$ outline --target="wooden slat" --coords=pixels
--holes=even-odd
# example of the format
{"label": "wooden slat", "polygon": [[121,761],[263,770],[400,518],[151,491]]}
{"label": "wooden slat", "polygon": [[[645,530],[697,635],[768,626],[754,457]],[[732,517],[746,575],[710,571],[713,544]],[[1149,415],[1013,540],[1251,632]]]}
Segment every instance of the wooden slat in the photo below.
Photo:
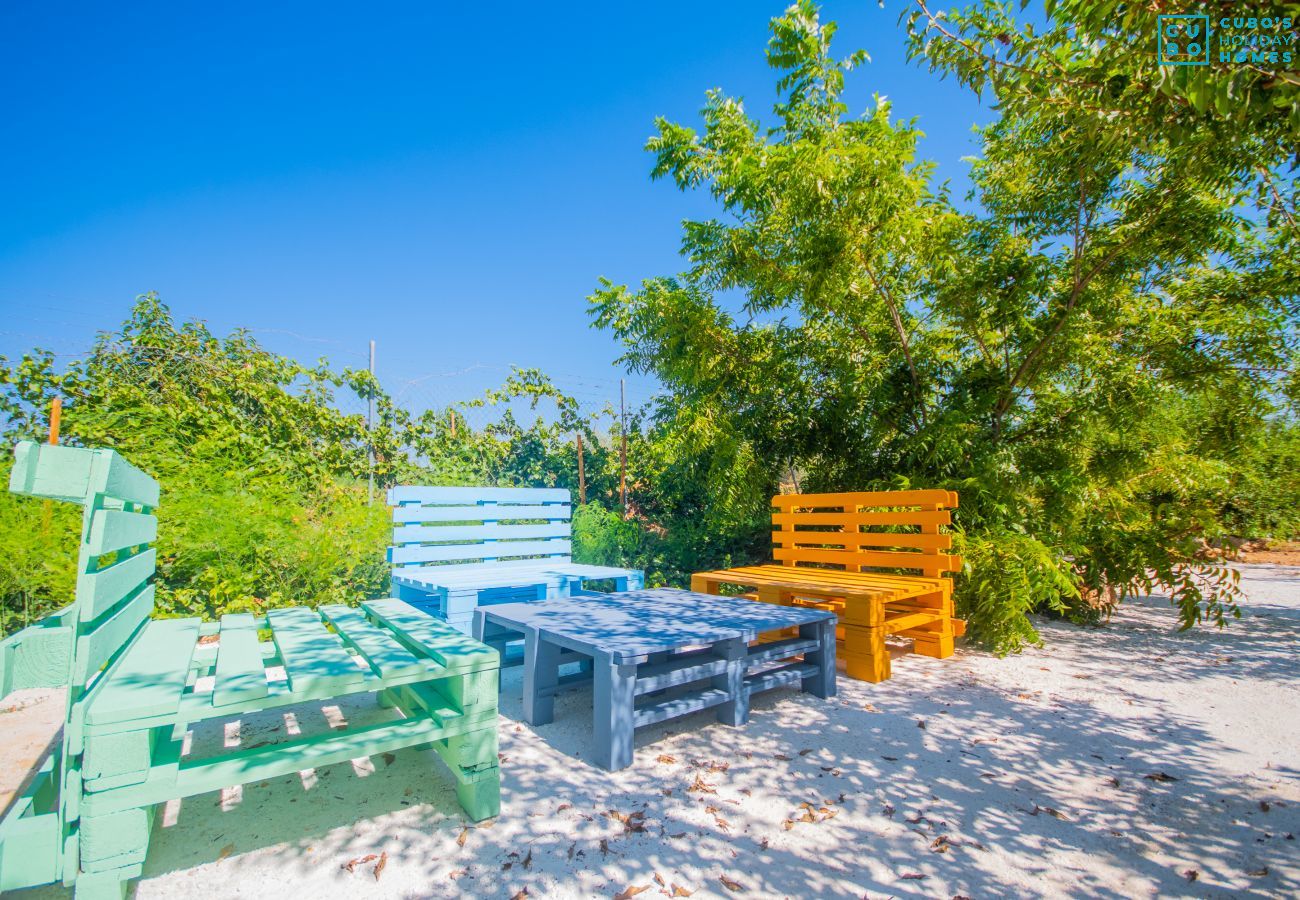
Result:
{"label": "wooden slat", "polygon": [[495,524],[473,525],[430,526],[412,525],[394,528],[393,543],[458,542],[475,542],[487,540],[512,540],[563,537],[569,537],[571,527],[567,521],[556,523],[527,525],[499,525]]}
{"label": "wooden slat", "polygon": [[17,493],[85,504],[93,500],[95,494],[102,494],[115,499],[156,508],[160,490],[156,481],[127,462],[114,451],[105,449],[93,450],[24,441],[15,448],[15,463],[10,475],[10,490]]}
{"label": "wooden slat", "polygon": [[104,621],[83,632],[77,639],[74,655],[74,678],[79,685],[84,685],[127,644],[139,628],[149,617],[153,608],[155,589],[153,585],[147,585]]}
{"label": "wooden slat", "polygon": [[896,633],[922,625],[941,620],[946,617],[942,613],[930,612],[917,612],[885,617],[885,628],[888,633]]}
{"label": "wooden slat", "polygon": [[345,641],[355,648],[376,675],[382,678],[398,678],[416,674],[426,670],[426,664],[404,647],[388,632],[376,627],[355,609],[340,605],[320,607],[319,613],[344,637]]}
{"label": "wooden slat", "polygon": [[882,592],[900,597],[945,590],[951,588],[951,581],[939,578],[926,579],[913,576],[868,572],[856,572],[808,567],[768,565],[697,573],[692,577],[722,583],[760,587],[765,586],[788,587],[795,590],[829,591],[857,593]]}
{"label": "wooden slat", "polygon": [[212,704],[218,707],[267,697],[268,689],[264,660],[258,638],[256,619],[250,614],[231,614],[222,616]]}
{"label": "wooden slat", "polygon": [[947,510],[906,510],[901,511],[853,512],[823,512],[813,513],[786,511],[772,513],[773,524],[782,526],[798,524],[809,525],[837,525],[852,529],[857,526],[869,525],[951,525],[951,512]]}
{"label": "wooden slat", "polygon": [[564,520],[571,519],[572,507],[566,503],[550,503],[545,505],[535,504],[520,504],[504,505],[494,504],[451,506],[428,506],[416,504],[405,504],[393,507],[393,521],[398,523],[469,522],[525,519]]}
{"label": "wooden slat", "polygon": [[513,557],[546,555],[567,556],[571,553],[571,541],[558,539],[546,541],[491,542],[487,543],[434,546],[410,546],[389,548],[389,561],[396,564],[478,559],[497,559]]}
{"label": "wooden slat", "polygon": [[918,506],[928,505],[946,507],[953,504],[953,492],[935,489],[921,490],[861,492],[850,492],[827,494],[797,494],[777,495],[772,498],[772,505],[784,509],[797,508],[846,506],[853,510],[862,507]]}
{"label": "wooden slat", "polygon": [[76,595],[82,621],[94,620],[132,593],[155,572],[156,551],[149,549],[144,552],[128,558],[102,570],[79,575],[76,588]]}
{"label": "wooden slat", "polygon": [[89,724],[102,725],[154,716],[174,715],[178,709],[196,644],[200,623],[199,619],[166,619],[152,621],[92,693],[86,719]]}
{"label": "wooden slat", "polygon": [[401,600],[384,599],[363,602],[362,606],[376,619],[388,627],[403,644],[431,657],[449,668],[495,668],[500,664],[497,651],[456,630],[447,624],[419,611]]}
{"label": "wooden slat", "polygon": [[364,674],[341,644],[338,638],[327,630],[316,613],[306,608],[272,609],[266,616],[276,645],[279,650],[291,688],[296,692],[315,692],[329,690],[346,693],[357,688],[364,680]]}
{"label": "wooden slat", "polygon": [[397,486],[388,491],[388,505],[412,502],[430,504],[465,505],[487,502],[531,504],[553,502],[566,504],[570,502],[570,492],[565,489],[413,486]]}
{"label": "wooden slat", "polygon": [[829,550],[819,550],[804,548],[774,548],[773,555],[777,561],[830,563],[852,566],[916,569],[935,575],[942,571],[954,571],[960,568],[960,558],[941,554],[900,553],[863,551]]}
{"label": "wooden slat", "polygon": [[157,520],[153,515],[112,510],[99,510],[94,514],[87,544],[87,552],[93,556],[100,556],[118,550],[152,543],[157,537]]}
{"label": "wooden slat", "polygon": [[158,482],[146,473],[129,463],[115,451],[103,449],[94,451],[108,459],[107,468],[102,485],[99,489],[107,496],[153,508],[158,506],[160,491]]}
{"label": "wooden slat", "polygon": [[786,547],[817,544],[838,545],[848,548],[867,547],[906,547],[933,550],[950,549],[952,542],[951,534],[903,534],[872,532],[825,532],[803,531],[780,531],[773,534],[773,540]]}

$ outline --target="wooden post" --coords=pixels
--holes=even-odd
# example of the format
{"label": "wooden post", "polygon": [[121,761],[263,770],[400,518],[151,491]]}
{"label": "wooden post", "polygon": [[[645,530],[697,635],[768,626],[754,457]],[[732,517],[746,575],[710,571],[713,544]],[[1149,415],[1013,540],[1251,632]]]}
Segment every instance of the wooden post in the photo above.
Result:
{"label": "wooden post", "polygon": [[625,514],[627,505],[626,494],[626,475],[627,453],[625,396],[625,379],[620,378],[620,421],[621,455],[620,476],[620,501]]}
{"label": "wooden post", "polygon": [[448,415],[449,419],[451,436],[454,438],[457,432],[457,422],[454,410],[449,410]]}
{"label": "wooden post", "polygon": [[48,444],[55,445],[58,443],[61,422],[62,400],[61,396],[55,396],[52,400],[51,405]]}
{"label": "wooden post", "polygon": [[584,505],[586,501],[585,492],[585,476],[583,446],[582,436],[579,432],[576,437],[577,460],[579,488],[579,503]]}
{"label": "wooden post", "polygon": [[[49,445],[58,445],[60,432],[62,405],[62,397],[56,395],[51,402],[48,441]],[[53,501],[47,498],[43,503],[42,523],[41,528],[43,534],[47,534],[51,528]],[[24,627],[31,624],[26,609],[26,594],[24,591]]]}

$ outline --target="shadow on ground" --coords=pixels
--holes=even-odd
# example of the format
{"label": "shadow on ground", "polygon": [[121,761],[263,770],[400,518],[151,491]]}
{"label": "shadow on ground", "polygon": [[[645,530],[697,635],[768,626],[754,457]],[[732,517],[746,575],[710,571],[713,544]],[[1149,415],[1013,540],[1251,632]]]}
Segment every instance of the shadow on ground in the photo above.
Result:
{"label": "shadow on ground", "polygon": [[[968,649],[945,662],[910,656],[895,661],[893,680],[876,686],[841,678],[839,698],[823,701],[786,689],[757,698],[747,727],[728,729],[704,713],[640,731],[633,768],[611,774],[590,765],[590,691],[575,691],[557,699],[555,723],[534,729],[518,723],[520,674],[506,673],[502,698],[503,815],[493,823],[472,827],[460,813],[448,774],[432,752],[406,751],[188,799],[161,810],[139,896],[266,896],[300,892],[314,896],[483,897],[604,896],[646,885],[645,898],[672,894],[673,884],[702,896],[1294,896],[1300,893],[1300,806],[1299,569],[1259,566],[1243,580],[1253,600],[1230,630],[1178,633],[1166,598],[1130,602],[1102,629],[1042,622],[1047,648],[1002,661]],[[248,718],[237,731],[213,728],[196,735],[196,750],[225,740],[270,741],[293,726],[305,731],[388,714],[365,696],[330,706],[308,705]],[[348,861],[386,852],[382,872],[373,860],[345,870]]]}

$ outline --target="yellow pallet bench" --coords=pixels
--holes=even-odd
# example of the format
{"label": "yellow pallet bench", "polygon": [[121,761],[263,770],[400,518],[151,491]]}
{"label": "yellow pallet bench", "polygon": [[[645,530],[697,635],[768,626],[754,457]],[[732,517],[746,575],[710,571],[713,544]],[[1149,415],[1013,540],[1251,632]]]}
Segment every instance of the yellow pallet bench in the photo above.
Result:
{"label": "yellow pallet bench", "polygon": [[837,633],[848,676],[876,683],[890,677],[890,657],[885,641],[891,634],[912,639],[915,653],[942,659],[952,655],[954,638],[965,632],[965,623],[954,615],[951,580],[947,575],[960,569],[961,557],[950,554],[951,536],[940,530],[951,523],[951,511],[959,504],[956,493],[940,490],[913,490],[831,494],[779,495],[773,498],[773,563],[693,574],[692,590],[719,595],[727,585],[748,590],[755,599],[785,605],[811,605],[834,610],[839,618]]}

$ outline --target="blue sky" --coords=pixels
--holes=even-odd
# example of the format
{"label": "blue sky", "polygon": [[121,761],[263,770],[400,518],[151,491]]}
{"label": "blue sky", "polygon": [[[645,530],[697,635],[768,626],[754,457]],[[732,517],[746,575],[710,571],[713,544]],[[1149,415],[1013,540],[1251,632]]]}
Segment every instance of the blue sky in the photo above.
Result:
{"label": "blue sky", "polygon": [[[650,157],[642,149],[657,114],[694,125],[707,88],[742,96],[752,114],[769,114],[775,77],[763,59],[768,20],[783,2],[695,2],[627,4],[235,3],[8,3],[0,7],[0,208],[0,354],[12,356],[36,344],[67,354],[84,351],[98,330],[116,327],[136,294],[156,289],[181,318],[200,317],[219,332],[246,325],[270,348],[302,358],[363,365],[367,339],[378,341],[378,373],[390,389],[423,376],[483,365],[446,389],[474,391],[512,365],[538,366],[603,395],[619,376],[613,339],[590,328],[584,299],[602,274],[622,283],[679,270],[680,220],[709,214],[710,203],[649,179]],[[874,59],[850,81],[850,107],[858,113],[876,91],[891,97],[898,116],[919,116],[924,155],[939,162],[939,173],[963,191],[973,123],[991,117],[968,92],[904,61],[897,3],[827,2],[822,17],[839,20],[838,53],[863,46]]]}

